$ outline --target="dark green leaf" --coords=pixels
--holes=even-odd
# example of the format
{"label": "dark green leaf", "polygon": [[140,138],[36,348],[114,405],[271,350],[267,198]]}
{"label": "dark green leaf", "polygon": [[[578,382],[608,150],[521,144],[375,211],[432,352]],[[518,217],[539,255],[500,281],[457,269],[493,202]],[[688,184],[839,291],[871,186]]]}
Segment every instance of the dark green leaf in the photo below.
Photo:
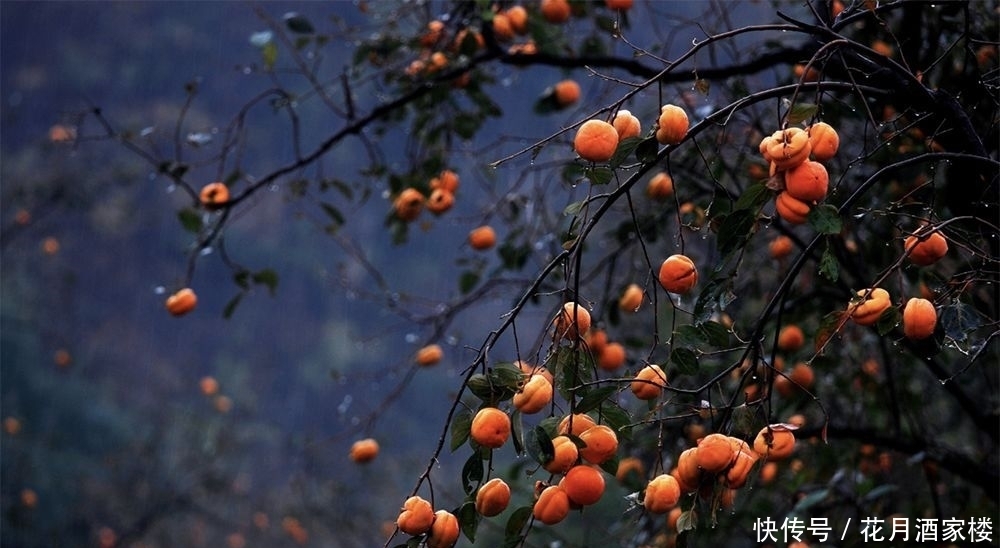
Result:
{"label": "dark green leaf", "polygon": [[548,92],[537,99],[533,106],[533,112],[536,114],[543,115],[558,111],[561,107],[556,100],[553,91],[551,88]]}
{"label": "dark green leaf", "polygon": [[754,232],[756,221],[756,217],[755,213],[745,209],[738,210],[726,216],[721,223],[718,234],[718,243],[719,253],[724,256],[744,246]]}
{"label": "dark green leaf", "polygon": [[470,410],[464,408],[458,411],[452,421],[450,430],[451,438],[450,449],[453,452],[463,445],[469,439],[473,415]]}
{"label": "dark green leaf", "polygon": [[613,457],[601,463],[599,467],[612,476],[616,476],[620,461],[620,457],[616,453]]}
{"label": "dark green leaf", "polygon": [[590,352],[583,349],[575,349],[563,346],[557,352],[556,360],[557,380],[560,393],[566,400],[571,400],[575,394],[576,390],[583,384],[591,381],[595,365]]}
{"label": "dark green leaf", "polygon": [[674,333],[673,339],[672,343],[677,346],[696,346],[707,343],[707,335],[700,329],[696,326],[692,325],[682,325]]}
{"label": "dark green leaf", "polygon": [[728,277],[723,278],[721,277],[712,280],[705,286],[699,295],[694,308],[695,320],[699,322],[708,320],[717,312],[722,312],[729,304],[735,300],[735,296],[732,291],[732,279]]}
{"label": "dark green leaf", "polygon": [[344,224],[345,219],[341,212],[335,207],[325,202],[321,202],[320,204],[325,213],[331,218],[335,226],[339,226]]}
{"label": "dark green leaf", "polygon": [[625,440],[631,438],[631,428],[628,427],[632,422],[632,418],[630,414],[616,403],[609,400],[605,400],[600,407],[599,414],[602,422],[614,430],[620,439]]}
{"label": "dark green leaf", "polygon": [[585,413],[598,408],[609,398],[618,391],[618,387],[612,385],[598,388],[588,391],[584,397],[580,399],[575,408],[575,413]]}
{"label": "dark green leaf", "polygon": [[523,454],[525,450],[524,443],[524,429],[522,413],[516,409],[511,416],[511,425],[512,429],[511,436],[511,440],[514,446],[515,453],[519,456]]}
{"label": "dark green leaf", "polygon": [[602,15],[595,16],[595,25],[600,29],[608,33],[617,33],[616,20],[610,17]]}
{"label": "dark green leaf", "polygon": [[791,108],[787,115],[787,121],[789,125],[799,124],[804,121],[813,117],[819,111],[819,106],[812,103],[796,103]]}
{"label": "dark green leaf", "polygon": [[479,117],[465,113],[455,115],[452,121],[452,127],[457,135],[462,138],[467,140],[472,138],[478,130],[481,124]]}
{"label": "dark green leaf", "polygon": [[840,234],[843,224],[836,207],[830,204],[823,204],[812,208],[809,213],[807,219],[808,223],[818,232],[822,234]]}
{"label": "dark green leaf", "polygon": [[876,323],[876,329],[880,335],[885,335],[889,333],[900,323],[902,316],[898,308],[894,307],[888,307],[879,317]]}
{"label": "dark green leaf", "polygon": [[241,301],[244,294],[242,291],[233,297],[225,306],[223,310],[223,318],[230,318]]}
{"label": "dark green leaf", "polygon": [[681,374],[689,375],[697,373],[699,365],[697,355],[691,349],[679,347],[674,349],[670,355],[670,363],[674,365]]}
{"label": "dark green leaf", "polygon": [[594,167],[585,171],[585,177],[594,185],[604,185],[610,183],[613,178],[614,172],[610,169],[606,167]]}
{"label": "dark green leaf", "polygon": [[731,331],[721,324],[715,321],[707,321],[699,324],[699,329],[705,334],[707,343],[715,347],[725,347],[729,345]]}
{"label": "dark green leaf", "polygon": [[638,143],[635,149],[636,158],[643,163],[649,163],[656,160],[659,149],[659,144],[655,137],[649,137]]}
{"label": "dark green leaf", "polygon": [[765,203],[771,198],[771,192],[764,183],[756,183],[747,187],[736,201],[733,207],[734,210],[747,210],[755,212]]}
{"label": "dark green leaf", "polygon": [[493,391],[492,384],[487,376],[478,372],[471,377],[466,385],[473,394],[485,402],[491,401]]}
{"label": "dark green leaf", "polygon": [[198,233],[203,227],[202,216],[198,211],[192,208],[185,208],[178,211],[178,218],[183,228],[189,232]]}
{"label": "dark green leaf", "polygon": [[467,501],[457,509],[456,514],[462,532],[471,542],[475,541],[476,532],[481,518],[480,514],[476,510],[474,501]]}
{"label": "dark green leaf", "polygon": [[839,276],[839,266],[836,257],[832,251],[831,247],[827,245],[820,259],[819,266],[819,274],[831,282],[836,282]]}
{"label": "dark green leaf", "polygon": [[474,451],[467,460],[463,467],[461,476],[464,490],[466,494],[471,494],[482,480],[484,475],[484,471],[483,458],[479,451]]}
{"label": "dark green leaf", "polygon": [[175,162],[171,162],[170,165],[169,173],[172,177],[179,178],[183,177],[187,172],[189,170],[189,166],[186,164]]}
{"label": "dark green leaf", "polygon": [[509,518],[505,527],[505,543],[513,539],[520,539],[520,532],[532,516],[533,506],[523,506],[515,510]]}
{"label": "dark green leaf", "polygon": [[511,270],[520,270],[525,264],[532,250],[526,245],[520,245],[507,241],[498,248],[498,252],[502,260],[504,268]]}
{"label": "dark green leaf", "polygon": [[273,269],[263,269],[252,274],[251,278],[254,283],[257,284],[266,286],[273,297],[275,293],[278,282],[278,275]]}
{"label": "dark green leaf", "polygon": [[478,283],[480,279],[480,273],[473,271],[466,271],[461,274],[459,281],[459,289],[462,294],[466,294],[474,288]]}
{"label": "dark green leaf", "polygon": [[529,456],[543,466],[554,458],[554,446],[546,430],[540,426],[536,426],[525,434],[525,448]]}
{"label": "dark green leaf", "polygon": [[310,21],[303,15],[293,12],[289,12],[284,15],[284,20],[287,26],[292,32],[300,34],[311,34],[316,31]]}
{"label": "dark green leaf", "polygon": [[235,283],[241,288],[245,290],[248,290],[250,286],[249,282],[250,272],[246,270],[240,270],[234,274],[233,278]]}
{"label": "dark green leaf", "polygon": [[611,167],[617,167],[624,163],[642,141],[639,137],[630,137],[620,141],[613,156],[609,162]]}

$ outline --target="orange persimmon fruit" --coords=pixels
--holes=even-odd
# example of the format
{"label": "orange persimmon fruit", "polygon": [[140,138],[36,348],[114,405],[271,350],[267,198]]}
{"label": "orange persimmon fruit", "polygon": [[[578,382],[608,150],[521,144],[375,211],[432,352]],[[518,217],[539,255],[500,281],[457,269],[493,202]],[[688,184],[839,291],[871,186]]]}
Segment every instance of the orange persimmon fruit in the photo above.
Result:
{"label": "orange persimmon fruit", "polygon": [[614,154],[619,144],[619,136],[614,126],[602,120],[592,119],[583,123],[578,129],[574,141],[574,150],[582,159],[593,162],[607,162]]}

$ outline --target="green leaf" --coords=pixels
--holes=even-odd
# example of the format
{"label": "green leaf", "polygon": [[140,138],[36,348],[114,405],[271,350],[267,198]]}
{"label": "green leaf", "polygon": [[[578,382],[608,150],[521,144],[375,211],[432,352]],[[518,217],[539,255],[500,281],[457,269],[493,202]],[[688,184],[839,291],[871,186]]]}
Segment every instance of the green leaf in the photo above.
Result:
{"label": "green leaf", "polygon": [[308,36],[301,36],[295,39],[294,48],[297,50],[301,50],[308,45],[312,41],[312,37]]}
{"label": "green leaf", "polygon": [[519,456],[523,454],[525,450],[524,443],[524,431],[523,418],[522,414],[519,410],[515,410],[510,417],[512,430],[510,437],[514,447],[515,453]]}
{"label": "green leaf", "polygon": [[536,426],[525,434],[525,448],[529,456],[539,464],[544,465],[549,462],[554,458],[554,446],[546,430],[540,426]]}
{"label": "green leaf", "polygon": [[566,400],[571,400],[580,386],[592,380],[595,364],[589,351],[581,349],[575,349],[563,346],[557,351],[556,360],[556,375],[560,393]]}
{"label": "green leaf", "polygon": [[765,203],[771,198],[771,192],[764,183],[755,183],[746,188],[737,200],[733,206],[733,210],[749,210],[755,212]]}
{"label": "green leaf", "polygon": [[246,294],[242,292],[235,294],[225,306],[223,310],[223,318],[228,319],[232,316],[235,310],[240,303],[244,294]]}
{"label": "green leaf", "polygon": [[473,271],[466,271],[461,274],[459,281],[459,289],[462,294],[466,294],[474,288],[478,283],[480,279],[480,273]]}
{"label": "green leaf", "polygon": [[585,413],[598,408],[609,398],[618,391],[618,387],[613,385],[598,388],[588,391],[584,397],[580,399],[575,408],[575,413]]}
{"label": "green leaf", "polygon": [[471,424],[473,419],[473,413],[468,409],[464,408],[458,411],[452,421],[450,430],[451,438],[450,449],[453,452],[463,445],[470,437]]}
{"label": "green leaf", "polygon": [[682,325],[674,333],[673,340],[673,344],[677,346],[697,346],[708,342],[706,333],[694,325]]}
{"label": "green leaf", "polygon": [[584,173],[585,177],[594,185],[604,185],[609,183],[612,181],[614,173],[610,168],[604,167],[593,167],[595,168],[587,169]]}
{"label": "green leaf", "polygon": [[630,137],[620,141],[613,156],[609,162],[611,167],[616,167],[624,163],[642,141],[639,137]]}
{"label": "green leaf", "polygon": [[690,530],[693,530],[697,528],[697,516],[694,510],[687,511],[684,511],[678,518],[676,526],[678,533]]}
{"label": "green leaf", "polygon": [[648,137],[636,145],[635,150],[636,158],[643,163],[648,163],[656,161],[659,148],[659,144],[655,137]]}
{"label": "green leaf", "polygon": [[345,223],[345,219],[342,213],[335,207],[325,202],[321,202],[320,205],[326,214],[332,219],[333,223],[333,227],[339,227]]}
{"label": "green leaf", "polygon": [[517,508],[511,515],[506,524],[505,529],[505,544],[513,539],[520,539],[520,533],[531,517],[532,517],[533,507],[529,505]]}
{"label": "green leaf", "polygon": [[295,33],[302,34],[311,34],[316,31],[310,21],[303,15],[293,12],[289,12],[284,15],[285,23],[289,30]]}
{"label": "green leaf", "polygon": [[178,218],[183,228],[188,231],[194,233],[200,232],[203,227],[202,216],[198,211],[192,208],[185,208],[178,211]]}
{"label": "green leaf", "polygon": [[482,480],[485,472],[483,462],[483,458],[479,451],[474,451],[467,460],[463,467],[461,475],[462,479],[463,488],[466,494],[471,494]]}
{"label": "green leaf", "polygon": [[252,274],[251,279],[253,283],[266,286],[273,297],[275,293],[278,282],[278,275],[273,269],[263,269]]}
{"label": "green leaf", "polygon": [[702,323],[697,327],[705,334],[708,344],[715,347],[725,347],[729,345],[731,332],[730,329],[715,321],[707,321]]}
{"label": "green leaf", "polygon": [[673,349],[670,355],[670,362],[677,367],[679,373],[689,375],[697,373],[699,367],[697,354],[688,348],[679,347]]}
{"label": "green leaf", "polygon": [[718,243],[719,253],[724,256],[744,246],[753,233],[756,223],[756,217],[755,213],[749,210],[743,209],[734,212],[726,216],[721,222],[718,233]]}
{"label": "green leaf", "polygon": [[884,336],[891,332],[900,323],[902,316],[898,308],[891,306],[880,315],[876,323],[876,328],[879,334]]}
{"label": "green leaf", "polygon": [[800,499],[792,510],[795,514],[804,514],[811,508],[827,499],[829,492],[825,487],[824,489],[820,489]]}
{"label": "green leaf", "polygon": [[471,542],[475,541],[476,532],[481,518],[480,514],[476,510],[474,501],[467,501],[458,508],[455,515],[458,519],[461,531]]}
{"label": "green leaf", "polygon": [[632,418],[630,414],[615,402],[605,399],[600,408],[599,413],[602,422],[607,425],[615,431],[620,439],[625,440],[631,438],[631,429],[629,426],[632,422]]}
{"label": "green leaf", "polygon": [[831,247],[828,243],[820,259],[819,266],[819,274],[831,282],[836,282],[839,277],[839,266],[836,257],[832,251]]}
{"label": "green leaf", "polygon": [[532,250],[526,245],[518,245],[508,241],[502,244],[498,249],[498,254],[500,255],[504,268],[511,270],[520,270],[525,264]]}
{"label": "green leaf", "polygon": [[839,215],[836,207],[830,204],[822,204],[811,209],[807,218],[808,223],[818,232],[822,234],[838,234],[842,231],[843,223]]}
{"label": "green leaf", "polygon": [[481,121],[479,117],[466,113],[462,113],[455,116],[452,121],[452,127],[457,135],[466,140],[473,138],[480,127]]}
{"label": "green leaf", "polygon": [[874,488],[862,497],[862,502],[870,503],[889,494],[893,493],[899,490],[898,485],[888,484],[883,484]]}
{"label": "green leaf", "polygon": [[727,306],[734,301],[736,297],[732,290],[732,279],[728,277],[717,277],[712,280],[704,287],[697,300],[694,309],[695,321],[700,322],[709,320],[714,313],[724,311]]}
{"label": "green leaf", "polygon": [[[792,105],[787,115],[787,122],[792,125],[799,124],[804,121],[813,117],[818,112],[819,108],[818,104],[800,102]],[[785,106],[787,107],[789,101],[785,100]]]}
{"label": "green leaf", "polygon": [[244,269],[241,269],[233,275],[234,282],[243,290],[248,290],[250,286],[249,282],[250,272]]}
{"label": "green leaf", "polygon": [[261,54],[264,65],[268,70],[272,70],[277,60],[278,52],[277,45],[273,42],[268,42],[261,47]]}
{"label": "green leaf", "polygon": [[612,476],[616,476],[618,467],[620,462],[620,457],[616,454],[600,464],[600,468]]}
{"label": "green leaf", "polygon": [[489,402],[492,398],[493,390],[492,384],[490,380],[485,374],[477,373],[470,377],[467,386],[473,394],[485,402]]}
{"label": "green leaf", "polygon": [[578,214],[583,208],[586,203],[586,200],[581,200],[570,204],[564,208],[563,215],[566,216],[573,216]]}

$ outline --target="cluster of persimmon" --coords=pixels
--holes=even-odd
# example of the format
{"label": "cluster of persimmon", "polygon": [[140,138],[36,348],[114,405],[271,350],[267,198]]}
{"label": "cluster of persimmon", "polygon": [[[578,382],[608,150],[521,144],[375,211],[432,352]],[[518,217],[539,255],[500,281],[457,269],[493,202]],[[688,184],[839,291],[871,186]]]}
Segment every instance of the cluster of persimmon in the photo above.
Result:
{"label": "cluster of persimmon", "polygon": [[[911,297],[904,305],[902,315],[902,323],[904,336],[912,340],[918,340],[925,339],[933,335],[937,324],[937,313],[934,304],[927,299],[920,297]],[[857,291],[856,297],[848,307],[848,313],[850,318],[859,325],[870,326],[878,322],[884,312],[892,306],[890,294],[883,288],[876,287]]]}
{"label": "cluster of persimmon", "polygon": [[[650,487],[647,488],[643,504],[650,512],[663,513],[671,509],[679,499],[682,493],[698,493],[704,498],[712,498],[718,485],[723,489],[723,501],[731,500],[736,491],[745,485],[758,462],[776,462],[784,460],[791,456],[795,448],[794,425],[781,423],[763,427],[751,443],[739,438],[717,433],[710,434],[698,440],[695,446],[681,452],[670,474],[663,474],[654,479],[657,484],[653,492],[654,498],[650,499]],[[670,496],[664,498],[661,492]]]}
{"label": "cluster of persimmon", "polygon": [[459,177],[453,170],[445,169],[436,176],[430,179],[428,183],[429,194],[426,195],[415,187],[408,187],[402,190],[394,199],[393,208],[395,216],[400,220],[406,222],[412,222],[418,218],[424,208],[439,216],[452,208],[455,202],[455,195],[459,186]]}
{"label": "cluster of persimmon", "polygon": [[455,545],[460,535],[460,527],[457,517],[449,511],[441,509],[435,511],[430,502],[419,496],[415,495],[410,497],[405,501],[397,518],[396,524],[400,531],[415,537],[423,535],[427,548],[449,548]]}
{"label": "cluster of persimmon", "polygon": [[839,137],[835,129],[825,122],[816,122],[805,129],[794,127],[776,131],[772,135],[766,136],[760,142],[759,151],[770,166],[769,173],[778,192],[775,201],[775,208],[778,215],[787,222],[793,224],[804,224],[813,206],[826,198],[829,184],[829,176],[823,163],[834,157],[839,147]]}
{"label": "cluster of persimmon", "polygon": [[[464,26],[451,33],[444,21],[436,19],[429,22],[418,40],[420,47],[418,57],[409,64],[405,70],[405,74],[413,78],[431,76],[443,70],[460,55],[470,55],[486,47],[486,39],[480,31],[472,26]],[[508,49],[509,53],[530,55],[538,52],[535,44],[531,38],[517,39],[528,34],[529,11],[523,6],[515,4],[505,9],[495,6],[490,16],[490,24],[493,36],[497,42],[503,44],[512,43]],[[455,80],[454,84],[459,87],[467,85],[470,77],[467,72]]]}
{"label": "cluster of persimmon", "polygon": [[[903,245],[905,257],[914,264],[921,267],[932,265],[944,257],[948,251],[948,240],[939,230],[920,229],[906,237]],[[919,340],[932,337],[937,325],[937,311],[933,303],[925,297],[912,297],[905,302],[902,312],[902,324],[904,336],[911,340]],[[858,325],[870,326],[876,324],[882,316],[884,312],[892,307],[892,300],[888,291],[879,287],[858,290],[848,306],[847,315]]]}
{"label": "cluster of persimmon", "polygon": [[[620,143],[623,139],[640,137],[642,133],[641,121],[629,111],[623,109],[618,111],[610,123],[599,119],[591,119],[584,122],[578,129],[573,141],[574,151],[584,160],[597,163],[606,162],[612,158]],[[675,145],[681,142],[687,134],[689,127],[689,120],[685,111],[676,105],[669,104],[662,106],[652,134],[660,144]],[[669,192],[661,190],[657,192],[657,196],[669,195],[673,188],[671,180]]]}
{"label": "cluster of persimmon", "polygon": [[[227,206],[230,201],[230,192],[228,187],[224,182],[216,181],[204,185],[199,192],[198,197],[200,205],[208,211],[215,211]],[[165,302],[165,307],[171,315],[179,317],[191,312],[196,306],[198,301],[196,293],[190,287],[184,287],[168,296]]]}
{"label": "cluster of persimmon", "polygon": [[574,414],[565,416],[559,423],[556,436],[552,439],[553,451],[552,457],[542,467],[555,476],[561,476],[558,481],[537,482],[535,486],[535,498],[532,515],[540,522],[547,525],[559,523],[567,517],[571,509],[594,505],[601,499],[607,485],[601,466],[613,458],[618,451],[618,438],[613,429],[606,425],[597,423],[587,414]]}

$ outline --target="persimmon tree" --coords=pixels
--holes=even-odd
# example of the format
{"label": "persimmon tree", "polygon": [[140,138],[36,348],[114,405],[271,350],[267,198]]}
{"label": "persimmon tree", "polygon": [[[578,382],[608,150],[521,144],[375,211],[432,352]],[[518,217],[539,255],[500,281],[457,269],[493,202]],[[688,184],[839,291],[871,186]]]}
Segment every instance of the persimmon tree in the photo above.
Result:
{"label": "persimmon tree", "polygon": [[[419,328],[423,349],[354,435],[379,437],[379,425],[392,419],[394,399],[441,359],[445,334],[464,321],[466,337],[447,346],[463,357],[442,422],[427,431],[426,468],[412,470],[413,489],[398,496],[403,512],[384,546],[451,545],[459,533],[473,545],[538,546],[560,539],[571,545],[649,545],[761,541],[760,520],[825,519],[835,533],[865,517],[890,519],[961,519],[968,527],[997,511],[997,288],[998,281],[997,22],[989,5],[977,2],[796,2],[742,6],[707,4],[698,20],[678,20],[670,2],[366,2],[360,14],[325,21],[256,7],[262,28],[250,37],[258,56],[243,67],[260,92],[210,125],[195,124],[186,115],[199,98],[198,83],[190,83],[170,135],[121,127],[110,104],[80,114],[78,141],[112,139],[153,166],[159,179],[184,196],[176,215],[192,240],[169,309],[180,316],[195,308],[201,269],[229,269],[234,296],[220,313],[237,322],[258,286],[281,296],[278,272],[269,264],[248,264],[233,248],[234,230],[277,192],[298,203],[320,239],[336,243],[342,264],[364,275],[341,277],[341,286]],[[438,248],[425,262],[449,289],[404,287],[391,257],[373,257],[372,238],[403,248]],[[265,115],[282,121],[284,149],[261,155],[255,144],[258,119]],[[729,10],[766,15],[764,23],[741,25],[730,19]],[[350,42],[353,58],[332,58],[327,51]],[[859,524],[849,538],[862,542]]]}

